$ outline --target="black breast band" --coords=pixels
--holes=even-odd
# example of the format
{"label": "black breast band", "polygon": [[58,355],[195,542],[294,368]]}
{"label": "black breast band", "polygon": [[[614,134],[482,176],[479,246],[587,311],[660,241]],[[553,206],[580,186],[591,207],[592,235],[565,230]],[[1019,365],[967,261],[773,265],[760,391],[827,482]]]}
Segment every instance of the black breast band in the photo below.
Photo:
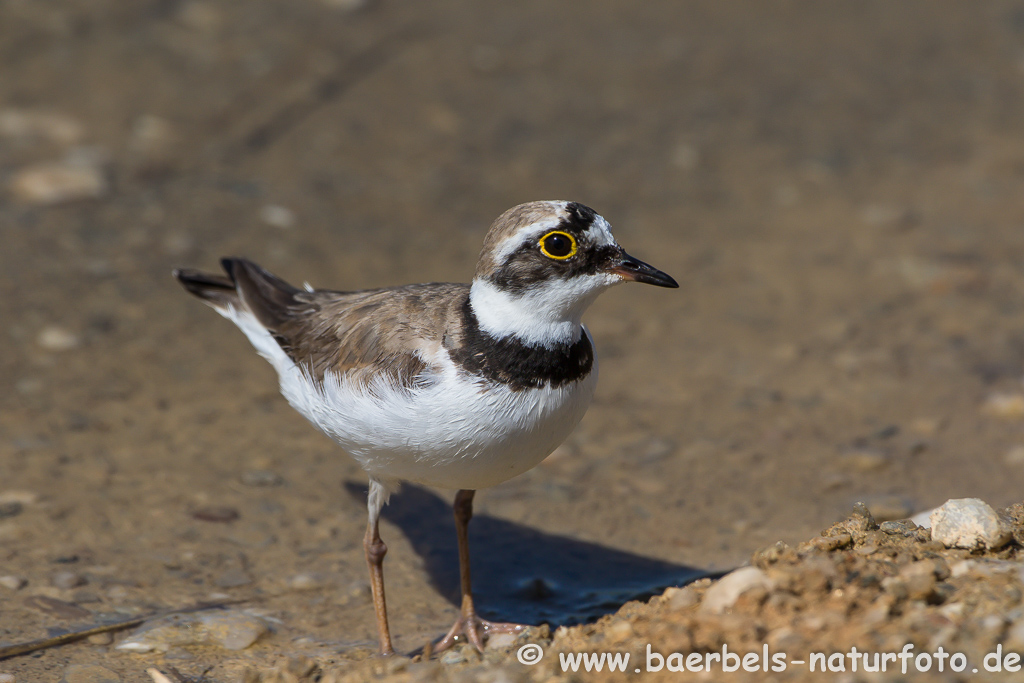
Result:
{"label": "black breast band", "polygon": [[579,340],[572,344],[562,344],[552,348],[527,345],[513,336],[497,339],[481,329],[468,296],[462,307],[463,328],[462,333],[462,346],[449,350],[452,360],[468,373],[481,376],[489,380],[508,385],[514,390],[537,388],[547,385],[555,387],[580,380],[591,372],[594,357],[593,348],[586,333],[582,331]]}

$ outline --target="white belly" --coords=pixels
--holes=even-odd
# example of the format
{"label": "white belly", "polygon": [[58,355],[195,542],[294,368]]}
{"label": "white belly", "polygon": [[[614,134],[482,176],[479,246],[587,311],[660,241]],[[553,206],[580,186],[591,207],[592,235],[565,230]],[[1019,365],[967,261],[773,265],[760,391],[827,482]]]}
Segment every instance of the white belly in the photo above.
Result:
{"label": "white belly", "polygon": [[561,444],[582,418],[592,398],[597,379],[596,364],[589,376],[580,382],[559,387],[514,391],[505,386],[474,381],[452,368],[434,382],[411,390],[383,385],[357,390],[344,381],[327,377],[321,390],[297,369],[282,375],[282,392],[294,407],[347,450],[369,473],[383,479],[400,479],[433,486],[469,489],[492,487],[534,467]]}
{"label": "white belly", "polygon": [[433,359],[444,369],[422,385],[408,390],[382,382],[359,388],[329,373],[321,387],[290,360],[270,334],[248,314],[231,309],[220,312],[235,323],[278,372],[282,393],[292,406],[350,453],[368,473],[384,480],[395,479],[448,488],[475,489],[497,485],[534,467],[562,443],[583,417],[592,398],[598,378],[596,358],[587,378],[558,387],[514,391],[505,386],[471,380],[445,357]]}

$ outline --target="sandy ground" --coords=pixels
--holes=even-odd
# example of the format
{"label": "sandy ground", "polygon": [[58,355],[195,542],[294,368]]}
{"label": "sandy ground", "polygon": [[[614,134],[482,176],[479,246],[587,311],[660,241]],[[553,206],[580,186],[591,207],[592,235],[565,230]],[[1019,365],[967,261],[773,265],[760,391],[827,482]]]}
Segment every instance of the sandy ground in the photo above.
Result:
{"label": "sandy ground", "polygon": [[[623,247],[677,277],[678,292],[630,285],[604,295],[586,316],[601,358],[601,383],[591,411],[565,445],[534,471],[479,495],[473,535],[478,601],[487,616],[560,626],[593,620],[638,597],[746,562],[780,539],[794,547],[865,501],[878,520],[897,519],[959,497],[978,496],[999,507],[1020,501],[1024,465],[1024,5],[1009,2],[517,3],[346,1],[0,2],[0,474],[0,642],[17,642],[84,625],[217,599],[242,600],[274,631],[243,651],[173,649],[165,654],[126,654],[102,638],[0,663],[18,681],[60,681],[74,665],[101,664],[124,682],[148,680],[145,668],[170,664],[192,680],[233,681],[247,667],[270,667],[293,655],[336,664],[368,657],[376,639],[362,556],[365,480],[357,466],[280,399],[272,371],[229,324],[182,292],[169,275],[174,266],[214,268],[220,255],[246,255],[293,282],[343,289],[470,278],[485,229],[500,212],[522,201],[559,197],[585,202],[610,220]],[[403,652],[441,635],[455,617],[457,585],[448,492],[409,488],[393,502],[384,527],[392,629]]]}

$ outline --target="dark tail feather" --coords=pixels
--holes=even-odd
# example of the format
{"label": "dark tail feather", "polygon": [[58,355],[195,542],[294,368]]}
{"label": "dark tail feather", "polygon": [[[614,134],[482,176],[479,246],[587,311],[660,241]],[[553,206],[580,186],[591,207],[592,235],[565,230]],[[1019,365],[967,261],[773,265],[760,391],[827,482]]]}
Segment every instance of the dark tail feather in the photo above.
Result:
{"label": "dark tail feather", "polygon": [[225,308],[230,305],[238,307],[240,302],[234,282],[229,278],[219,275],[214,275],[191,269],[175,269],[172,275],[191,293],[216,308]]}
{"label": "dark tail feather", "polygon": [[290,319],[297,310],[309,306],[297,300],[297,295],[303,292],[252,262],[241,258],[225,258],[220,261],[228,277],[216,275],[190,269],[175,269],[173,274],[187,290],[215,308],[226,308],[230,306],[251,312],[261,324],[274,331]]}
{"label": "dark tail feather", "polygon": [[296,310],[308,307],[298,300],[296,295],[304,291],[293,286],[252,262],[241,258],[223,258],[220,263],[234,283],[235,288],[246,308],[253,313],[259,322],[270,330],[276,330],[293,318]]}

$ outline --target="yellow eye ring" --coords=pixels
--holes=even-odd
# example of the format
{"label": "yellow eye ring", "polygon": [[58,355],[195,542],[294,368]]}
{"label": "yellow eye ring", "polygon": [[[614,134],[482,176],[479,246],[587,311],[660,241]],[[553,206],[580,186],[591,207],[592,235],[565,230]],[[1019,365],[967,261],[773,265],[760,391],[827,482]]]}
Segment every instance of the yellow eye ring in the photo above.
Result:
{"label": "yellow eye ring", "polygon": [[556,230],[548,233],[539,239],[539,248],[544,255],[555,260],[566,260],[572,257],[577,253],[578,247],[576,239],[570,234],[561,230]]}

